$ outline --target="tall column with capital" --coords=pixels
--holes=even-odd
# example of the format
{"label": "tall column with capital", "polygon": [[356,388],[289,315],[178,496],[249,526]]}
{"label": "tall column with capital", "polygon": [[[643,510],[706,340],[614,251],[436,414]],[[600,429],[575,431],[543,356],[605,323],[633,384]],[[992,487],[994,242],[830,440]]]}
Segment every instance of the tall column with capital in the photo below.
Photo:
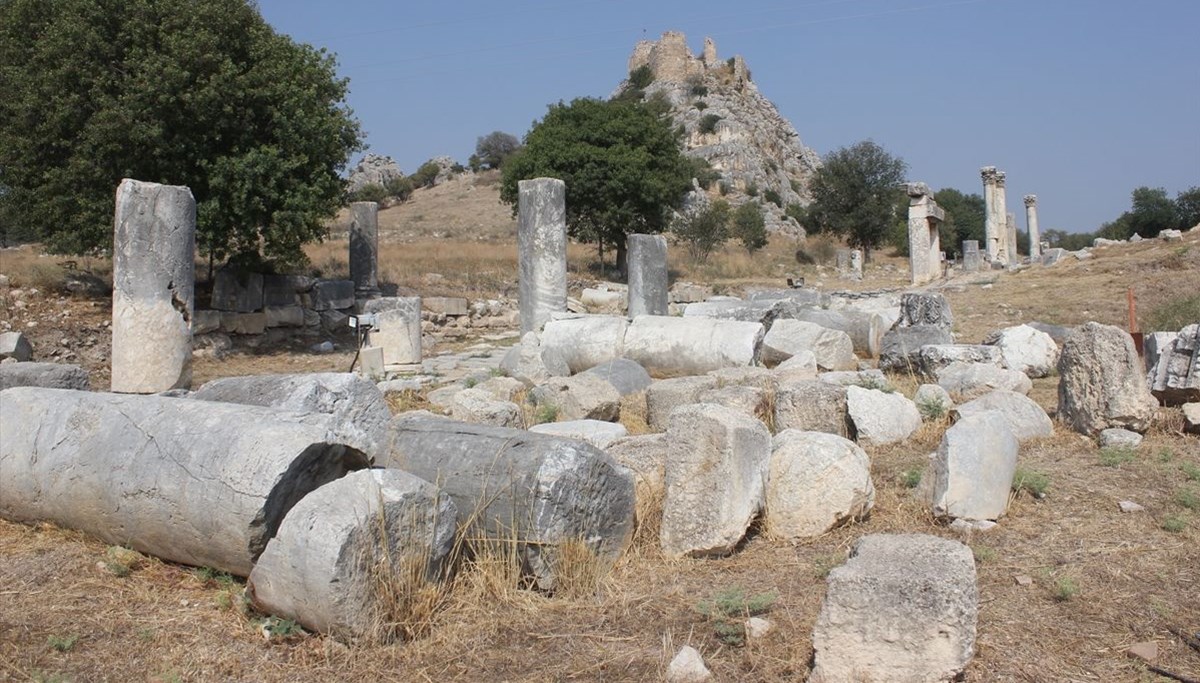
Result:
{"label": "tall column with capital", "polygon": [[1037,195],[1030,194],[1023,197],[1024,204],[1026,208],[1026,213],[1027,225],[1029,236],[1029,250],[1031,262],[1037,263],[1041,257],[1040,231],[1038,226],[1037,207]]}
{"label": "tall column with capital", "polygon": [[1000,258],[1004,241],[1003,234],[1003,213],[997,214],[997,195],[996,191],[998,179],[1002,174],[993,166],[985,166],[980,169],[981,177],[984,188],[985,212],[985,254],[988,262],[998,262]]}
{"label": "tall column with capital", "polygon": [[994,194],[995,225],[997,226],[999,261],[1006,266],[1010,266],[1016,261],[1015,242],[1010,235],[1006,197],[1006,174],[1002,171],[997,171]]}

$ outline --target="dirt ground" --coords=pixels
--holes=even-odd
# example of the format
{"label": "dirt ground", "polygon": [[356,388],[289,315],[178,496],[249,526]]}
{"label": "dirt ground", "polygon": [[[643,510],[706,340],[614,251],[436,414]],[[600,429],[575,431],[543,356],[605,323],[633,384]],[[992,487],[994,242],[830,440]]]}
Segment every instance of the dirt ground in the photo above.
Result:
{"label": "dirt ground", "polygon": [[[975,552],[980,593],[977,652],[966,672],[965,681],[1165,681],[1125,654],[1130,644],[1156,641],[1159,667],[1200,680],[1200,653],[1187,647],[1171,629],[1200,632],[1200,438],[1181,435],[1179,411],[1165,410],[1133,457],[1101,453],[1092,441],[1058,427],[1053,437],[1022,446],[1019,467],[1047,478],[1043,498],[1019,491],[997,529],[966,538],[933,521],[913,495],[910,473],[935,449],[945,424],[930,424],[902,446],[868,449],[878,498],[870,518],[804,543],[790,544],[754,533],[733,556],[711,560],[668,560],[657,551],[650,519],[631,548],[587,599],[549,596],[491,582],[487,568],[463,566],[422,639],[391,645],[343,644],[329,637],[299,632],[243,608],[242,580],[144,557],[113,563],[113,548],[67,529],[0,522],[0,681],[371,681],[660,681],[673,654],[686,643],[699,649],[718,681],[797,681],[806,678],[812,657],[811,634],[824,591],[824,578],[864,533],[917,532],[962,540]],[[1126,288],[1133,287],[1142,319],[1185,294],[1200,292],[1200,234],[1192,232],[1183,243],[1152,242],[1099,249],[1093,259],[1010,273],[989,273],[939,285],[951,300],[960,341],[977,342],[992,329],[1033,320],[1067,325],[1093,320],[1126,327]],[[0,291],[0,319],[30,335],[39,353],[86,366],[96,389],[107,387],[107,302],[101,299],[43,291],[20,299]],[[771,634],[740,647],[724,643],[698,605],[723,591],[740,588],[748,594],[774,593]],[[332,370],[349,364],[345,355],[314,356],[301,344],[279,349],[243,349],[227,359],[197,361],[196,379],[261,372]],[[760,257],[767,265],[749,272],[731,248],[711,267],[721,288],[774,282],[779,269],[796,270],[830,290],[847,286],[826,270],[787,262],[794,245],[781,243]],[[882,257],[855,288],[903,286],[903,260]],[[0,273],[14,273],[12,289],[35,286],[18,261],[31,255],[0,253]],[[1055,377],[1035,381],[1032,396],[1051,412],[1056,408]],[[393,247],[418,263],[423,256],[399,237]],[[584,250],[572,257],[580,277],[589,273]],[[1145,511],[1122,514],[1118,502],[1137,501]],[[677,276],[704,275],[679,264]]]}

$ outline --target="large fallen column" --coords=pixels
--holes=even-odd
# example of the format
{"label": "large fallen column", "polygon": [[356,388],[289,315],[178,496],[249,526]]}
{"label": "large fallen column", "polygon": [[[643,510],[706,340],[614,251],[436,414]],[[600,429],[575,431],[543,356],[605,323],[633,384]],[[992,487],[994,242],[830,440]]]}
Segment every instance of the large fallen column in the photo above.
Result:
{"label": "large fallen column", "polygon": [[630,325],[625,335],[624,356],[642,365],[653,375],[665,377],[699,375],[721,368],[756,365],[765,328],[759,323],[701,318],[654,316],[638,316]]}
{"label": "large fallen column", "polygon": [[565,361],[572,373],[578,373],[622,356],[625,333],[629,322],[622,316],[594,315],[580,315],[549,320],[545,325],[540,338],[541,347]]}
{"label": "large fallen column", "polygon": [[356,374],[344,373],[259,375],[221,378],[206,383],[187,397],[200,400],[267,407],[290,412],[326,414],[330,416],[328,440],[345,444],[362,451],[374,459],[383,448],[391,415],[383,394],[373,382]]}
{"label": "large fallen column", "polygon": [[404,470],[431,482],[452,496],[458,510],[459,523],[468,542],[515,542],[524,570],[535,577],[540,588],[553,590],[557,546],[567,541],[583,541],[600,558],[613,560],[623,551],[632,534],[635,504],[633,474],[602,451],[580,441],[536,434],[521,430],[468,424],[444,419],[417,416],[396,418],[392,423],[390,455],[380,465]]}
{"label": "large fallen column", "polygon": [[397,626],[410,618],[407,601],[393,598],[444,579],[455,541],[457,511],[449,496],[419,477],[394,469],[356,471],[307,495],[292,508],[249,575],[248,592],[257,610],[297,621],[308,629],[350,639],[367,636],[390,641]]}
{"label": "large fallen column", "polygon": [[353,448],[326,441],[328,418],[289,414],[263,408],[154,396],[134,396],[21,387],[0,391],[0,516],[17,521],[48,521],[165,559],[246,576],[289,510],[310,491],[367,465],[366,456]]}

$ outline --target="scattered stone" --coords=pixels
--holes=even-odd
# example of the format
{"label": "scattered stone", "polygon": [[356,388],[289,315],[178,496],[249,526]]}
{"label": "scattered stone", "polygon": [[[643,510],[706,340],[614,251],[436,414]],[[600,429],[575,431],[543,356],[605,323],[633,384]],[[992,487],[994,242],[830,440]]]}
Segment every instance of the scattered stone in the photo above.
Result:
{"label": "scattered stone", "polygon": [[769,399],[768,392],[758,387],[746,386],[727,386],[706,391],[698,397],[697,402],[714,404],[729,408],[747,416],[757,419],[763,419],[769,414]]}
{"label": "scattered stone", "polygon": [[540,344],[548,352],[565,361],[571,373],[578,373],[601,364],[621,357],[628,323],[623,316],[580,315],[558,319],[552,319],[546,323],[540,337]]}
{"label": "scattered stone", "polygon": [[1159,403],[1150,392],[1132,338],[1120,328],[1090,322],[1076,329],[1064,344],[1059,362],[1058,417],[1077,432],[1092,435],[1112,426],[1139,432],[1147,431]]}
{"label": "scattered stone", "polygon": [[915,404],[903,395],[850,385],[846,387],[847,412],[855,430],[857,441],[861,444],[872,446],[880,446],[903,441],[913,434],[922,424],[921,415]]}
{"label": "scattered stone", "polygon": [[13,362],[0,364],[0,390],[22,386],[88,391],[90,387],[88,372],[77,365],[31,362]]}
{"label": "scattered stone", "polygon": [[20,362],[26,362],[31,360],[32,356],[32,346],[26,337],[22,333],[9,331],[0,334],[0,359],[12,358]]}
{"label": "scattered stone", "polygon": [[717,388],[718,384],[717,378],[712,376],[691,376],[674,378],[653,382],[647,390],[647,421],[650,428],[656,431],[665,431],[668,426],[670,414],[678,407],[697,402],[702,393]]}
{"label": "scattered stone", "polygon": [[1002,415],[1012,432],[1020,443],[1031,439],[1048,437],[1053,434],[1053,423],[1041,406],[1027,396],[1014,392],[1002,390],[995,390],[969,402],[959,405],[956,409],[960,417],[967,417],[989,411],[994,411]]}
{"label": "scattered stone", "polygon": [[924,346],[938,344],[953,344],[952,325],[953,321],[948,302],[939,294],[923,294],[909,293],[901,296],[900,315],[890,330],[884,335],[879,356],[879,369],[886,371],[912,372],[919,366],[919,350]]}
{"label": "scattered stone", "polygon": [[1031,586],[1034,582],[1033,578],[1027,575],[1015,575],[1014,578],[1015,583],[1019,586],[1026,587]]}
{"label": "scattered stone", "polygon": [[814,354],[819,370],[841,370],[854,369],[857,365],[852,339],[845,332],[826,328],[814,323],[782,318],[774,321],[762,342],[762,361],[770,366],[788,359],[801,350],[809,350]]}
{"label": "scattered stone", "polygon": [[1183,403],[1200,401],[1200,322],[1185,327],[1178,333],[1172,343],[1162,349],[1160,355],[1148,376],[1151,390],[1156,398],[1167,405],[1178,405]]}
{"label": "scattered stone", "polygon": [[875,369],[866,370],[823,372],[816,378],[821,381],[845,387],[854,386],[870,389],[877,389],[883,391],[892,391],[893,387],[882,371]]}
{"label": "scattered stone", "polygon": [[671,413],[667,434],[668,454],[665,469],[666,490],[660,536],[662,551],[670,557],[701,557],[727,554],[734,549],[763,505],[766,474],[772,448],[770,433],[761,422],[720,406],[709,404],[682,406]]}
{"label": "scattered stone", "polygon": [[357,471],[315,490],[299,501],[289,512],[251,571],[246,592],[258,611],[298,622],[307,629],[347,640],[365,636],[380,622],[400,621],[410,616],[395,610],[409,608],[409,603],[388,600],[386,590],[404,590],[410,581],[438,582],[446,576],[455,540],[457,510],[450,497],[430,483],[398,469]]}
{"label": "scattered stone", "polygon": [[[229,334],[248,335],[261,335],[266,331],[268,319],[266,313],[260,311],[251,313],[221,312],[221,330]],[[340,316],[344,315],[335,311],[326,313],[336,314]],[[344,321],[339,326],[344,326]]]}
{"label": "scattered stone", "polygon": [[1181,408],[1185,419],[1184,432],[1195,434],[1200,434],[1200,402],[1192,402],[1184,404]]}
{"label": "scattered stone", "polygon": [[652,379],[643,367],[632,361],[622,358],[618,358],[595,366],[581,373],[593,375],[601,378],[611,384],[623,398],[646,390],[652,384]]}
{"label": "scattered stone", "polygon": [[191,324],[193,337],[217,331],[220,327],[221,317],[221,312],[214,310],[194,310]]}
{"label": "scattered stone", "polygon": [[751,640],[758,640],[767,636],[774,628],[773,622],[759,617],[750,617],[743,623],[747,638]]}
{"label": "scattered stone", "polygon": [[597,375],[584,373],[570,377],[555,377],[532,389],[530,395],[536,405],[553,405],[557,410],[557,419],[566,420],[578,420],[587,419],[607,421],[616,421],[619,416],[621,396],[615,387],[603,378]]}
{"label": "scattered stone", "polygon": [[767,481],[765,522],[768,533],[778,538],[795,539],[816,537],[845,522],[864,518],[873,506],[875,494],[870,475],[870,460],[862,449],[847,439],[832,434],[786,429],[774,437]]}
{"label": "scattered stone", "polygon": [[1052,248],[1044,251],[1041,262],[1043,266],[1052,266],[1063,260],[1069,252],[1062,248]]}
{"label": "scattered stone", "polygon": [[725,368],[708,373],[708,375],[716,378],[719,388],[734,386],[741,387],[753,387],[773,394],[777,387],[779,378],[775,372],[762,367],[739,367],[735,368]]}
{"label": "scattered stone", "polygon": [[610,290],[603,287],[599,289],[585,288],[581,291],[580,301],[589,313],[619,314],[626,308],[626,292]]}
{"label": "scattered stone", "polygon": [[830,571],[827,592],[813,632],[814,662],[810,683],[921,681],[950,681],[963,671],[974,653],[978,607],[975,565],[971,550],[961,543],[920,534],[872,534],[859,539],[847,563]]}
{"label": "scattered stone", "polygon": [[1030,378],[1048,377],[1055,370],[1059,356],[1059,348],[1051,336],[1028,325],[1019,325],[994,332],[984,340],[984,344],[994,346],[1000,349],[1005,367],[1025,373]]}
{"label": "scattered stone", "polygon": [[1145,510],[1144,506],[1132,501],[1120,501],[1118,504],[1119,508],[1122,513],[1128,513],[1141,512]]}
{"label": "scattered stone", "polygon": [[525,390],[525,385],[521,382],[515,379],[508,377],[501,376],[499,377],[492,377],[484,381],[477,384],[474,388],[482,390],[491,395],[493,399],[500,401],[514,401],[519,393]]}
{"label": "scattered stone", "polygon": [[[298,303],[293,305],[264,307],[263,312],[266,328],[289,327],[303,327],[305,318],[304,310]],[[195,333],[196,325],[193,319],[193,333]]]}
{"label": "scattered stone", "polygon": [[948,392],[940,386],[935,384],[923,384],[918,387],[913,399],[924,420],[938,419],[946,415],[953,409],[955,405]]}
{"label": "scattered stone", "polygon": [[1135,432],[1119,428],[1110,428],[1101,431],[1098,438],[1098,443],[1101,448],[1110,448],[1137,449],[1143,441],[1143,436]]}
{"label": "scattered stone", "polygon": [[700,375],[720,368],[755,365],[758,359],[758,350],[764,331],[762,324],[701,318],[679,318],[647,315],[636,318],[629,326],[624,339],[626,357],[640,364],[652,375],[670,377]]}
{"label": "scattered stone", "polygon": [[965,535],[969,536],[976,532],[986,532],[997,527],[998,523],[988,520],[977,520],[955,519],[949,526],[950,529]]}
{"label": "scattered stone", "polygon": [[530,427],[529,431],[536,433],[548,434],[564,438],[578,439],[587,442],[600,449],[607,449],[613,442],[628,436],[628,430],[621,424],[596,420],[589,420],[585,419],[541,424]]}
{"label": "scattered stone", "polygon": [[1001,368],[1003,364],[1003,356],[1001,350],[995,346],[981,345],[951,344],[933,344],[922,347],[919,351],[917,364],[914,370],[924,377],[932,379],[936,377],[938,372],[951,364],[957,362],[990,364]]}
{"label": "scattered stone", "polygon": [[309,308],[318,312],[333,310],[343,310],[353,308],[355,301],[355,283],[351,280],[318,280],[307,295]]}
{"label": "scattered stone", "polygon": [[422,358],[423,344],[421,329],[421,316],[422,300],[417,297],[378,297],[366,301],[362,307],[363,314],[375,316],[375,325],[368,332],[367,341],[370,345],[382,347],[384,355],[385,363],[389,365],[420,363]]}
{"label": "scattered stone", "polygon": [[773,423],[777,432],[789,429],[830,433],[847,438],[852,434],[851,425],[847,411],[846,388],[820,381],[802,381],[782,381],[776,394]]}
{"label": "scattered stone", "polygon": [[669,299],[671,303],[676,303],[687,304],[704,301],[713,295],[712,287],[707,285],[701,285],[685,282],[677,282],[669,289]]}
{"label": "scattered stone", "polygon": [[454,419],[475,424],[518,428],[523,426],[521,410],[515,403],[498,400],[490,391],[476,387],[456,392],[449,401],[449,414]]}
{"label": "scattered stone", "polygon": [[317,354],[327,354],[332,353],[336,350],[332,341],[324,341],[311,345],[310,351]]}
{"label": "scattered stone", "polygon": [[1172,229],[1166,229],[1159,232],[1159,238],[1167,242],[1176,241],[1182,241],[1182,233],[1180,230]]}
{"label": "scattered stone", "polygon": [[773,371],[780,382],[791,380],[812,380],[818,378],[818,369],[815,355],[809,350],[801,350],[785,361],[776,366]]}
{"label": "scattered stone", "polygon": [[425,297],[421,298],[421,309],[434,313],[454,317],[467,316],[469,312],[467,299],[460,297]]}
{"label": "scattered stone", "polygon": [[667,683],[704,683],[712,678],[712,674],[705,665],[699,652],[690,646],[683,646],[669,664],[666,675]]}
{"label": "scattered stone", "polygon": [[529,386],[534,386],[542,383],[553,377],[562,377],[570,375],[570,369],[562,358],[541,346],[538,332],[528,332],[523,335],[519,344],[515,345],[505,354],[499,366],[505,373]]}
{"label": "scattered stone", "polygon": [[1017,460],[1018,442],[1003,415],[993,410],[962,418],[946,431],[937,452],[933,455],[920,483],[918,494],[928,502],[935,516],[971,520],[994,520],[1005,514]]}
{"label": "scattered stone", "polygon": [[659,507],[665,490],[665,465],[667,454],[667,439],[665,434],[648,434],[621,438],[609,443],[604,450],[620,464],[633,472],[636,478],[636,492],[639,510],[645,510],[649,506]]}
{"label": "scattered stone", "polygon": [[214,273],[210,305],[213,309],[221,311],[250,313],[262,310],[264,306],[264,276],[260,273],[254,273],[222,268]]}
{"label": "scattered stone", "polygon": [[1075,328],[1060,325],[1056,325],[1035,321],[1025,324],[1028,326],[1045,333],[1051,337],[1056,344],[1061,345]]}
{"label": "scattered stone", "polygon": [[961,403],[973,400],[998,389],[1026,394],[1032,389],[1032,382],[1024,373],[983,363],[969,363],[955,362],[937,372],[937,384],[945,389],[954,401]]}
{"label": "scattered stone", "polygon": [[1158,657],[1158,644],[1154,641],[1143,641],[1135,644],[1129,647],[1126,652],[1128,657],[1142,660],[1148,663],[1153,663]]}

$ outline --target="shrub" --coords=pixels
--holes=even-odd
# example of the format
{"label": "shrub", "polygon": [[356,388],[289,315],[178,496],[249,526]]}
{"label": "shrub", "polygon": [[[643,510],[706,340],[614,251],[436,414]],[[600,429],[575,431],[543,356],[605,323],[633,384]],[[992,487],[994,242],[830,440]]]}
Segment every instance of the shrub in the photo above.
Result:
{"label": "shrub", "polygon": [[420,166],[417,171],[410,176],[411,181],[415,187],[432,187],[435,180],[440,171],[440,167],[436,162],[429,160]]}
{"label": "shrub", "polygon": [[946,406],[941,399],[935,396],[927,396],[917,403],[918,410],[923,417],[928,420],[937,420],[942,418],[947,414]]}
{"label": "shrub", "polygon": [[708,88],[701,83],[692,85],[690,91],[692,95],[698,97],[703,97],[709,94]]}
{"label": "shrub", "polygon": [[1200,510],[1200,495],[1188,488],[1182,488],[1176,493],[1175,498],[1176,503],[1190,510]]}
{"label": "shrub", "polygon": [[708,106],[707,103],[702,100],[698,100],[694,105],[695,108],[700,111],[706,110]]}
{"label": "shrub", "polygon": [[905,471],[902,476],[902,483],[907,488],[915,488],[919,485],[923,475],[923,470],[919,467],[914,467]]}
{"label": "shrub", "polygon": [[78,640],[78,636],[74,635],[66,636],[49,635],[47,639],[47,643],[50,647],[59,652],[66,652],[71,650]]}
{"label": "shrub", "polygon": [[716,200],[705,206],[692,209],[676,217],[671,226],[671,231],[678,240],[685,244],[692,259],[697,262],[706,262],[712,251],[729,237],[730,207],[725,200]]}
{"label": "shrub", "polygon": [[643,65],[629,72],[629,83],[630,87],[641,90],[650,85],[654,79],[654,75],[652,70],[649,65]]}
{"label": "shrub", "polygon": [[1012,490],[1017,493],[1024,491],[1036,498],[1040,499],[1044,497],[1049,485],[1049,477],[1042,473],[1035,471],[1018,468],[1015,472],[1012,484]]}
{"label": "shrub", "polygon": [[784,208],[782,197],[778,192],[772,189],[768,189],[762,194],[767,201],[776,204],[780,209]]}
{"label": "shrub", "polygon": [[740,240],[744,248],[751,254],[765,246],[768,240],[764,217],[760,206],[755,202],[746,202],[735,210],[732,220],[732,235]]}
{"label": "shrub", "polygon": [[756,183],[750,183],[746,188],[745,192],[749,197],[753,198],[759,196],[759,189]]}
{"label": "shrub", "polygon": [[712,168],[709,161],[701,157],[691,157],[689,160],[693,167],[692,171],[694,179],[699,183],[701,187],[707,188],[722,178],[720,172]]}
{"label": "shrub", "polygon": [[364,201],[381,202],[388,196],[387,190],[384,186],[377,183],[367,183],[348,195],[349,201],[354,202]]}
{"label": "shrub", "polygon": [[1185,520],[1179,517],[1172,516],[1164,518],[1161,524],[1162,529],[1171,533],[1179,533],[1185,530],[1187,526],[1187,524]]}
{"label": "shrub", "polygon": [[1099,457],[1101,464],[1108,467],[1118,467],[1123,464],[1132,461],[1136,459],[1136,454],[1134,450],[1126,447],[1109,447],[1100,450]]}
{"label": "shrub", "polygon": [[1077,595],[1079,591],[1078,583],[1072,578],[1067,576],[1062,576],[1057,579],[1054,584],[1053,593],[1055,600],[1062,602],[1068,601]]}
{"label": "shrub", "polygon": [[766,613],[778,598],[775,592],[761,593],[749,596],[739,587],[730,587],[715,594],[711,600],[701,601],[695,608],[697,612],[711,620],[718,639],[727,645],[739,646],[745,643],[744,621],[750,617]]}
{"label": "shrub", "polygon": [[723,118],[716,114],[706,114],[699,120],[698,131],[703,134],[710,134],[714,132],[716,125]]}
{"label": "shrub", "polygon": [[414,188],[412,180],[408,177],[400,176],[391,179],[384,185],[388,195],[397,199],[402,202],[407,200],[411,195]]}
{"label": "shrub", "polygon": [[1200,481],[1200,468],[1190,463],[1185,462],[1180,465],[1180,469],[1189,480],[1196,481]]}

